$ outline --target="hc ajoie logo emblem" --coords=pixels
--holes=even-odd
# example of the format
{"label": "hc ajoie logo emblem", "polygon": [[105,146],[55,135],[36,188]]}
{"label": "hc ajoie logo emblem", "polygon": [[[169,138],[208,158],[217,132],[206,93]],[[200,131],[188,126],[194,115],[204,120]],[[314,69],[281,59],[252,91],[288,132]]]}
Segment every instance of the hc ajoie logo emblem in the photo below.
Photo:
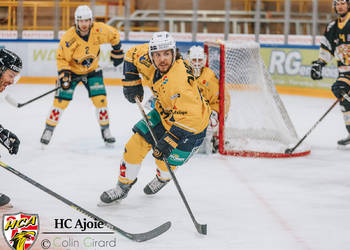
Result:
{"label": "hc ajoie logo emblem", "polygon": [[36,214],[26,214],[21,212],[16,214],[4,214],[2,224],[2,230],[5,240],[11,249],[16,250],[29,250],[34,244],[38,237],[39,233],[39,216]]}

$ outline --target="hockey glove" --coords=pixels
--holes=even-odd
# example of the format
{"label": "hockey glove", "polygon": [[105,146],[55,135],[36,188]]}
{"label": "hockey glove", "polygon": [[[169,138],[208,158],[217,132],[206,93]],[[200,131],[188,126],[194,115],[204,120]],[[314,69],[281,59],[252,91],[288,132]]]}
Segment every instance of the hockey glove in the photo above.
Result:
{"label": "hockey glove", "polygon": [[178,143],[179,140],[174,136],[167,132],[166,132],[163,136],[158,142],[158,143],[153,149],[153,157],[154,157],[159,160],[167,159],[170,155],[173,149],[177,147]]}
{"label": "hockey glove", "polygon": [[210,116],[210,120],[209,125],[211,128],[215,128],[218,124],[218,114],[217,112],[213,110]]}
{"label": "hockey glove", "polygon": [[59,72],[58,71],[58,76],[59,84],[62,89],[67,90],[71,87],[71,71],[67,70],[63,70]]}
{"label": "hockey glove", "polygon": [[343,98],[343,94],[348,94],[350,90],[350,85],[345,82],[341,81],[336,81],[332,86],[332,91],[335,96],[337,99],[341,99]]}
{"label": "hockey glove", "polygon": [[4,129],[0,124],[0,141],[8,150],[10,154],[17,154],[19,147],[20,141],[15,134],[14,134],[6,129]]}
{"label": "hockey glove", "polygon": [[123,61],[124,55],[123,50],[119,49],[121,50],[115,50],[115,49],[111,51],[111,56],[110,58],[113,63],[114,66],[116,67],[122,63]]}
{"label": "hockey glove", "polygon": [[322,75],[322,68],[327,64],[319,59],[317,60],[312,62],[311,73],[311,78],[314,80],[321,80],[323,78]]}
{"label": "hockey glove", "polygon": [[137,84],[139,85],[131,86],[123,86],[123,92],[125,97],[128,101],[132,103],[136,103],[135,99],[136,95],[139,99],[141,103],[143,99],[144,92],[142,84]]}

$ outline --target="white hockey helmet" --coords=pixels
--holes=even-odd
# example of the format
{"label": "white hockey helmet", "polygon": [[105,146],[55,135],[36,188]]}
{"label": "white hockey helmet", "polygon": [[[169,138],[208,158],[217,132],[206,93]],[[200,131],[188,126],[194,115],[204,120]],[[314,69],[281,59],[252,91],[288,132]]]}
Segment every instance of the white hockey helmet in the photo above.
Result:
{"label": "white hockey helmet", "polygon": [[173,59],[172,64],[174,63],[176,56],[176,43],[174,39],[169,32],[157,32],[153,34],[152,38],[149,43],[149,55],[150,59],[152,62],[154,64],[152,56],[152,53],[158,51],[168,50],[172,50],[173,54]]}
{"label": "white hockey helmet", "polygon": [[80,5],[80,7],[79,5],[75,11],[75,23],[77,27],[78,25],[78,21],[81,20],[85,20],[90,19],[92,23],[93,20],[93,16],[92,11],[88,5]]}
{"label": "white hockey helmet", "polygon": [[333,7],[335,7],[338,2],[345,2],[349,4],[349,0],[333,0]]}
{"label": "white hockey helmet", "polygon": [[203,47],[199,46],[193,46],[189,49],[188,56],[188,60],[194,72],[195,77],[199,77],[201,73],[202,68],[205,66],[206,60],[206,55],[205,55]]}

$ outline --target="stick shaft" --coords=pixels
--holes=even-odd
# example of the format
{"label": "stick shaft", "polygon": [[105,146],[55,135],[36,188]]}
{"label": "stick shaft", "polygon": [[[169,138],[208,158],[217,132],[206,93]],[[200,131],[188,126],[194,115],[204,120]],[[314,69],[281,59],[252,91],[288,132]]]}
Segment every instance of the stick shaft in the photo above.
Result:
{"label": "stick shaft", "polygon": [[[207,234],[207,225],[205,224],[199,224],[196,220],[189,205],[185,196],[180,186],[176,177],[167,160],[164,157],[164,161],[166,165],[168,170],[170,173],[173,180],[178,191],[193,222],[198,232],[202,234]],[[138,107],[149,130],[154,141],[157,146],[158,142],[158,141],[156,137],[151,124],[137,96],[135,99]]]}
{"label": "stick shaft", "polygon": [[169,221],[152,230],[144,233],[135,234],[131,233],[125,231],[105,220],[92,213],[73,202],[69,200],[49,189],[27,176],[6,164],[0,161],[0,166],[14,174],[29,183],[45,192],[81,213],[92,219],[100,221],[108,228],[114,231],[119,233],[123,236],[131,240],[139,242],[146,241],[156,237],[168,230],[172,224]]}
{"label": "stick shaft", "polygon": [[61,86],[57,87],[40,95],[34,98],[29,100],[26,102],[18,104],[18,107],[22,107],[41,98],[47,95],[56,91],[62,87],[59,87]]}
{"label": "stick shaft", "polygon": [[329,108],[322,116],[309,130],[299,141],[294,147],[290,149],[289,153],[292,153],[309,135],[326,116],[336,105],[339,101],[339,99],[337,99]]}

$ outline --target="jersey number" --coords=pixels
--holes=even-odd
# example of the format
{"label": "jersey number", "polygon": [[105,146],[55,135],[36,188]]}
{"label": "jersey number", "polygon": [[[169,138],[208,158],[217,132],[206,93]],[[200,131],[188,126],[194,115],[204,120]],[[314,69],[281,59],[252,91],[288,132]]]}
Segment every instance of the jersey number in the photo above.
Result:
{"label": "jersey number", "polygon": [[339,34],[339,38],[344,42],[346,41],[345,36],[345,34]]}

